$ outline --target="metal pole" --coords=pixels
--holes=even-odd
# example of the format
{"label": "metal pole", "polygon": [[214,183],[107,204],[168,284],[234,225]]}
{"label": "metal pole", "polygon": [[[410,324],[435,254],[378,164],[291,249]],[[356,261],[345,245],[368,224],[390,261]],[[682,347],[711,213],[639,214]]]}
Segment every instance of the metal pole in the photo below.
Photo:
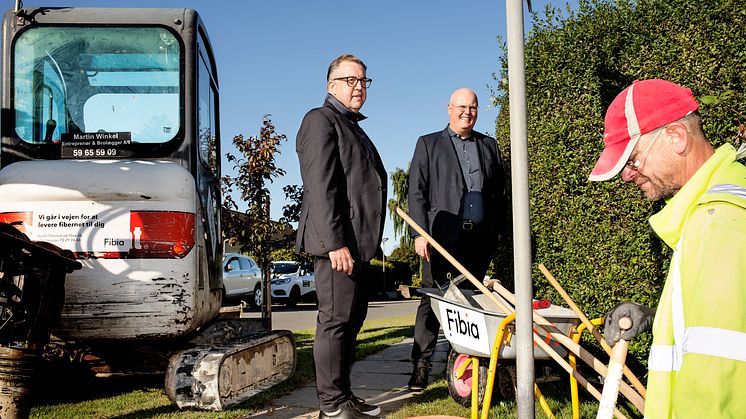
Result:
{"label": "metal pole", "polygon": [[[268,264],[262,267],[262,280],[261,289],[263,294],[262,297],[262,305],[261,307],[263,323],[266,330],[272,330],[272,314],[271,291],[271,287],[270,283],[271,279],[271,272]],[[269,223],[271,223],[270,212],[270,205],[271,203],[268,195],[264,195],[264,215]]]}
{"label": "metal pole", "polygon": [[382,240],[382,258],[383,264],[382,262],[383,272],[383,289],[384,293],[387,292],[386,283],[386,264],[385,266],[386,261],[385,257],[386,245],[388,238],[384,237]]}
{"label": "metal pole", "polygon": [[526,116],[523,5],[523,0],[506,0],[507,37],[508,41],[508,64],[512,189],[514,252],[514,269],[516,304],[516,341],[517,388],[518,418],[523,419],[534,419],[533,385],[534,381],[533,333],[532,306],[531,251],[528,182],[528,156]]}

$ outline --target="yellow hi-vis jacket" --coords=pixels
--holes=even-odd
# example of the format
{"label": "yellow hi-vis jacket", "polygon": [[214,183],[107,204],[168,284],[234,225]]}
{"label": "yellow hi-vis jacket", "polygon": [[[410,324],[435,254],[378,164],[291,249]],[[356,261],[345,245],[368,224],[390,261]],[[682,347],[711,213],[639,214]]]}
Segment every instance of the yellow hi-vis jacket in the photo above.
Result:
{"label": "yellow hi-vis jacket", "polygon": [[669,271],[653,324],[653,343],[650,352],[645,417],[650,419],[667,418],[746,418],[746,167],[737,161],[735,148],[725,144],[716,151],[660,212],[650,218],[650,224],[658,235],[674,250]]}

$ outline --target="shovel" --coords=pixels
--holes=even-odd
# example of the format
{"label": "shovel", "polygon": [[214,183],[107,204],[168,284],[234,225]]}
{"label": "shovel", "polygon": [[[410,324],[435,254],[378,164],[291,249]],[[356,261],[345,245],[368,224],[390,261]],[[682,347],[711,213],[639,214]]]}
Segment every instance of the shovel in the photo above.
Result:
{"label": "shovel", "polygon": [[[628,342],[621,338],[614,346],[612,350],[607,374],[605,378],[602,394],[597,415],[597,419],[609,419],[612,417],[616,403],[628,348]],[[628,317],[623,317],[619,319],[618,325],[621,331],[628,330],[632,325],[632,320]]]}

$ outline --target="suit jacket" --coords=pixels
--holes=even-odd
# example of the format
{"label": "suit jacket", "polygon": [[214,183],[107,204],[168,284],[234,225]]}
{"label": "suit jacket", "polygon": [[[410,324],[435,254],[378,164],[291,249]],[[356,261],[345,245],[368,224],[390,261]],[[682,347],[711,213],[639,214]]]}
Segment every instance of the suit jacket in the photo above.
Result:
{"label": "suit jacket", "polygon": [[[418,139],[409,172],[408,204],[411,218],[444,246],[455,241],[461,232],[463,201],[466,191],[466,184],[455,149],[447,129],[423,136]],[[483,177],[482,195],[484,206],[484,227],[492,238],[505,230],[507,205],[505,174],[496,140],[474,130],[472,134],[475,140]],[[410,228],[410,234],[414,237],[420,235]]]}
{"label": "suit jacket", "polygon": [[303,183],[303,198],[295,248],[296,252],[303,250],[315,256],[327,256],[328,252],[347,246],[355,260],[370,261],[378,250],[382,238],[386,200],[387,175],[377,150],[357,124],[341,113],[327,100],[322,107],[313,109],[306,114],[297,135],[296,146]]}

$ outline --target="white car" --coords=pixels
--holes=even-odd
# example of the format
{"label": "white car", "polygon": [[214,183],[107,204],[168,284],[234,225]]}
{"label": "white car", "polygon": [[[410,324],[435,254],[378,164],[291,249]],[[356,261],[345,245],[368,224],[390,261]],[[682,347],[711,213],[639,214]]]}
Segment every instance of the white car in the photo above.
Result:
{"label": "white car", "polygon": [[317,302],[316,297],[316,291],[314,274],[305,270],[298,261],[276,261],[271,263],[272,267],[271,294],[273,302],[283,303],[289,307],[294,307],[300,301]]}
{"label": "white car", "polygon": [[224,255],[223,268],[223,305],[227,300],[242,299],[247,299],[250,306],[256,308],[261,306],[263,300],[261,288],[262,271],[252,258],[247,256],[234,253],[227,253]]}

